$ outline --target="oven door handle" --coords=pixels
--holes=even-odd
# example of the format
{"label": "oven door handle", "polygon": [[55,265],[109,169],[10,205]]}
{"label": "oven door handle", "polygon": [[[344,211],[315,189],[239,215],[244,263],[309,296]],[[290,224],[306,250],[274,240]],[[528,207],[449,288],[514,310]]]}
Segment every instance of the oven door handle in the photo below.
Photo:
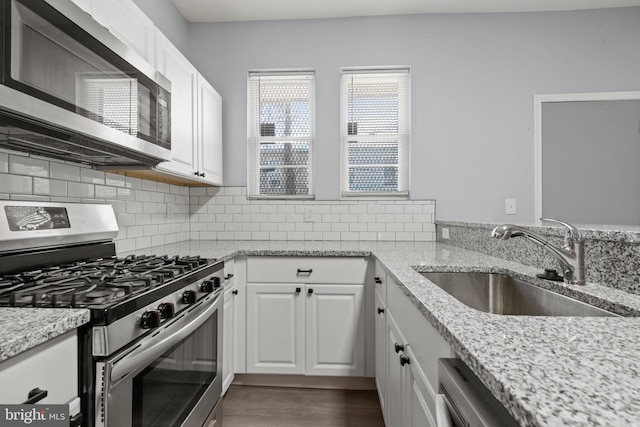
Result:
{"label": "oven door handle", "polygon": [[112,387],[119,382],[132,374],[136,374],[139,370],[143,369],[165,352],[195,331],[206,322],[209,317],[219,308],[221,299],[219,294],[214,301],[208,304],[204,310],[199,313],[193,311],[178,319],[174,322],[165,326],[163,330],[142,340],[132,351],[121,358],[111,362],[110,377]]}

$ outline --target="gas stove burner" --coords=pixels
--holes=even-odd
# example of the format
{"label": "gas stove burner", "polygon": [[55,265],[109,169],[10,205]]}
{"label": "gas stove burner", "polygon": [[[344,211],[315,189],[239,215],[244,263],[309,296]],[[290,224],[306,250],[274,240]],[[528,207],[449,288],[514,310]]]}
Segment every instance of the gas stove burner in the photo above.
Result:
{"label": "gas stove burner", "polygon": [[98,290],[86,293],[83,295],[87,302],[94,303],[103,303],[114,299],[116,295],[116,292],[109,290]]}

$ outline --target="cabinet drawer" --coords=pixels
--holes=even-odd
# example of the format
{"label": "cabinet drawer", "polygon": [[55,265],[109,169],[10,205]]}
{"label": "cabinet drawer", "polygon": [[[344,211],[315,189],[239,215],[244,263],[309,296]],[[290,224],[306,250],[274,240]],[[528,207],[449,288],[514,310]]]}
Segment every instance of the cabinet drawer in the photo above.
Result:
{"label": "cabinet drawer", "polygon": [[29,391],[35,388],[39,388],[48,392],[48,396],[36,403],[41,404],[65,404],[78,395],[77,384],[77,339],[76,332],[72,331],[53,339],[5,361],[0,364],[0,384],[7,385],[0,388],[0,401],[4,404],[20,404],[27,400]]}
{"label": "cabinet drawer", "polygon": [[270,257],[250,257],[247,261],[247,282],[272,283],[320,283],[365,284],[367,259],[359,257]]}

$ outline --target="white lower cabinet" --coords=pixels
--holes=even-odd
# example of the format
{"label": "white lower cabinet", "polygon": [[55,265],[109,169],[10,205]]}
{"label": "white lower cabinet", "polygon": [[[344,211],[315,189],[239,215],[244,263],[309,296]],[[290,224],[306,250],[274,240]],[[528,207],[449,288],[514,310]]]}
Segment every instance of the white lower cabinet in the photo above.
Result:
{"label": "white lower cabinet", "polygon": [[364,376],[365,362],[364,353],[365,345],[364,322],[364,285],[354,285],[340,284],[338,285],[306,285],[307,293],[305,299],[306,335],[305,333],[306,375]]}
{"label": "white lower cabinet", "polygon": [[302,292],[303,285],[287,284],[256,284],[248,283],[247,288],[247,373],[304,374],[304,368],[304,296]]}
{"label": "white lower cabinet", "polygon": [[235,276],[234,260],[225,261],[224,271],[225,275],[224,292],[223,296],[224,300],[223,313],[223,388],[222,392],[224,395],[233,381],[235,374],[237,370],[236,365],[239,336],[238,330],[240,326],[239,317],[241,301],[239,294],[239,286],[234,278]]}
{"label": "white lower cabinet", "polygon": [[5,404],[20,404],[26,402],[30,391],[38,389],[47,392],[46,397],[33,403],[44,404],[66,404],[78,396],[78,362],[77,355],[78,343],[77,332],[73,330],[17,355],[0,363],[0,403]]}
{"label": "white lower cabinet", "polygon": [[364,376],[364,351],[365,345],[364,322],[364,284],[268,284],[248,283],[247,288],[247,372],[251,373]]}
{"label": "white lower cabinet", "polygon": [[435,402],[438,384],[437,377],[437,362],[438,358],[455,356],[449,345],[422,315],[403,293],[398,285],[390,281],[386,287],[387,297],[386,306],[380,295],[376,292],[376,334],[376,382],[386,425],[392,427],[413,427],[436,426],[435,417]]}

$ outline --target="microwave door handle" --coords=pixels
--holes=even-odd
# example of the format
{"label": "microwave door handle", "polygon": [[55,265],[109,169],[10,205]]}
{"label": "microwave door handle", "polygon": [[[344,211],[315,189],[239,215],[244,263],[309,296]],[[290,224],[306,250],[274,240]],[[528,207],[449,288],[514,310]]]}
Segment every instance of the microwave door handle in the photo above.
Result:
{"label": "microwave door handle", "polygon": [[153,335],[143,340],[134,350],[127,354],[123,358],[112,363],[110,374],[111,387],[133,374],[144,368],[172,347],[190,335],[206,322],[209,317],[219,308],[221,299],[219,295],[214,302],[210,303],[208,307],[185,325],[181,324],[189,318],[189,313],[184,317],[173,323],[156,335]]}

